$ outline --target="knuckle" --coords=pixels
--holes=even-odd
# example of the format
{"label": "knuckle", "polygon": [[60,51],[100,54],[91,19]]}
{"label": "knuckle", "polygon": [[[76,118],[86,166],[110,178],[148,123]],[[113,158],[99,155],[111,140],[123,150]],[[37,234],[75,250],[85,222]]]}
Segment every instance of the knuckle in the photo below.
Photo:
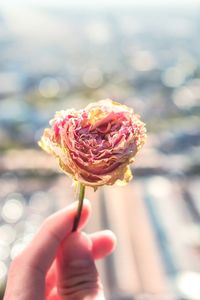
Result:
{"label": "knuckle", "polygon": [[70,297],[70,299],[83,299],[84,297],[93,293],[96,295],[97,291],[102,291],[103,289],[100,279],[96,271],[96,269],[94,272],[90,272],[90,273],[86,272],[82,274],[78,275],[77,274],[66,279],[61,283],[63,284],[58,285],[58,293],[63,296],[68,297]]}

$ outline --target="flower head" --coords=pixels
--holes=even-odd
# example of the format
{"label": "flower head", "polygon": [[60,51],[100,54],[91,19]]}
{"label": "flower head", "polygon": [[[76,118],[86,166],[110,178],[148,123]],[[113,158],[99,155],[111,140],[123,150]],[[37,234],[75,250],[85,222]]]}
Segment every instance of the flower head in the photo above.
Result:
{"label": "flower head", "polygon": [[116,182],[128,182],[132,177],[129,164],[134,162],[134,158],[139,149],[143,146],[146,138],[146,132],[145,125],[140,119],[138,115],[134,114],[133,110],[126,106],[108,99],[89,104],[86,108],[77,111],[73,109],[57,112],[54,117],[50,122],[51,128],[45,129],[39,144],[43,149],[58,158],[59,164],[62,170],[76,180],[87,186],[97,187],[103,185],[111,185]]}

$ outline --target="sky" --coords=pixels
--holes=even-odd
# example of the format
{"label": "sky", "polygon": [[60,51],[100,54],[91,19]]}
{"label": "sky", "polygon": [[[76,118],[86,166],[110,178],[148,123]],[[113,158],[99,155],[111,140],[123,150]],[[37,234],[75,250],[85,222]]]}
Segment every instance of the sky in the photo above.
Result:
{"label": "sky", "polygon": [[186,5],[190,5],[191,6],[200,4],[200,0],[169,0],[165,1],[161,0],[70,0],[18,0],[7,0],[2,2],[0,5],[0,8],[4,6],[13,5],[29,5],[52,6],[58,7],[59,6],[91,6],[89,7],[100,6],[102,7],[107,6],[120,6],[124,5],[135,6],[155,6],[176,5],[182,6]]}

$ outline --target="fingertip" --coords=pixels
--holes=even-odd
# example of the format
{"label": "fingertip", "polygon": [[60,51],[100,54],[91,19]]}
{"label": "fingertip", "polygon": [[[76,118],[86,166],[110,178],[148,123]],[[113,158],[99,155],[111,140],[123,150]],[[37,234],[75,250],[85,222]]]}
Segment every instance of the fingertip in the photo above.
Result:
{"label": "fingertip", "polygon": [[[91,214],[91,204],[89,200],[85,198],[84,197],[83,205],[81,213],[81,215],[79,223],[77,230],[80,231],[86,224]],[[63,209],[63,211],[67,210],[68,214],[69,215],[71,220],[70,225],[71,223],[70,228],[71,228],[70,231],[72,230],[73,224],[74,219],[77,213],[79,203],[77,202],[79,201],[75,201],[69,205],[66,209]]]}
{"label": "fingertip", "polygon": [[116,247],[117,243],[117,239],[115,234],[110,230],[105,230],[103,231],[104,235],[108,238],[106,239],[109,240],[113,248],[110,250],[114,251]]}
{"label": "fingertip", "polygon": [[[89,213],[91,210],[91,205],[90,201],[86,198],[84,198],[83,203],[83,210],[87,210]],[[74,211],[75,209],[75,212],[78,206],[78,201],[75,201],[73,202],[65,208],[68,210],[70,210]]]}
{"label": "fingertip", "polygon": [[86,198],[84,198],[83,205],[83,210],[85,210],[89,216],[91,213],[91,208],[92,210],[91,206],[91,202]]}
{"label": "fingertip", "polygon": [[90,237],[92,241],[93,246],[92,249],[94,259],[99,259],[104,257],[110,254],[115,250],[117,241],[116,238],[116,237],[112,231],[108,230],[104,230],[104,231],[97,232],[90,235]]}
{"label": "fingertip", "polygon": [[[82,210],[81,215],[80,221],[78,226],[78,230],[80,230],[84,227],[87,222],[87,221],[91,214],[91,204],[89,200],[88,199],[84,199],[83,206]],[[75,206],[75,213],[74,217],[76,215],[78,206],[78,201],[76,201]]]}
{"label": "fingertip", "polygon": [[[72,266],[73,267],[75,267],[80,261],[80,268],[82,263],[87,262],[93,263],[92,246],[92,242],[90,238],[85,233],[76,231],[77,232],[74,232],[63,240],[62,244],[57,253],[57,269],[59,277],[64,277],[68,276]],[[86,266],[83,263],[82,267]]]}

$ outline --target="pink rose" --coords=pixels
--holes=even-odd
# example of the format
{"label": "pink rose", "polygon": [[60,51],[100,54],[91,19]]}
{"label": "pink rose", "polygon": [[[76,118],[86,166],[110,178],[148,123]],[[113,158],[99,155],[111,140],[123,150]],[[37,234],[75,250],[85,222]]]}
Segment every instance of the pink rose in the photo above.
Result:
{"label": "pink rose", "polygon": [[146,132],[145,125],[140,119],[138,115],[134,114],[133,110],[124,105],[109,99],[90,104],[84,109],[77,111],[73,109],[62,111],[56,113],[54,119],[50,121],[51,128],[46,128],[39,144],[44,150],[52,154],[58,158],[59,164],[62,170],[84,185],[96,187],[107,184],[112,185],[117,181],[128,182],[132,177],[129,164],[133,162],[136,154],[143,145],[146,138]]}

